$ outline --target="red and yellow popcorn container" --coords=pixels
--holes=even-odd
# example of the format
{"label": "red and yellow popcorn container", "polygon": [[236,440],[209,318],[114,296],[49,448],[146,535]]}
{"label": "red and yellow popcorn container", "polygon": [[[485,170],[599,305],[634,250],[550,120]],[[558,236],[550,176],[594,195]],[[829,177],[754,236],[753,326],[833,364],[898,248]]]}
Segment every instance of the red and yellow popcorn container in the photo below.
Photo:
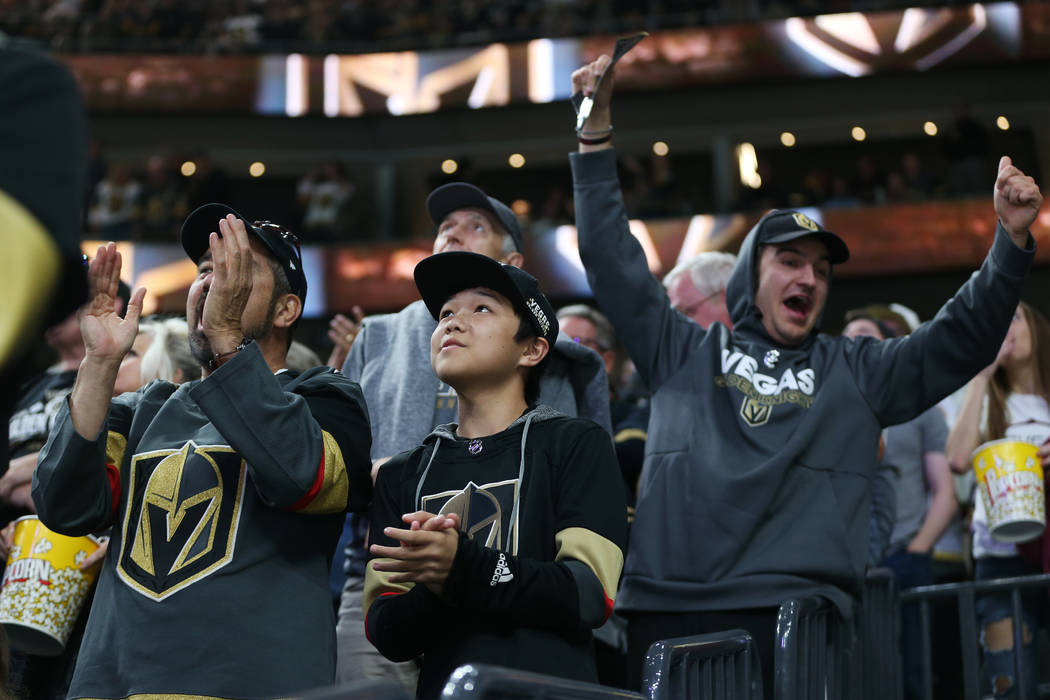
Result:
{"label": "red and yellow popcorn container", "polygon": [[97,575],[97,567],[82,572],[78,565],[88,556],[99,548],[99,542],[92,536],[70,537],[55,533],[44,526],[37,516],[25,516],[16,521],[11,551],[4,571],[0,593],[0,624],[4,625],[11,647],[33,655],[54,656],[62,653],[81,608]]}
{"label": "red and yellow popcorn container", "polygon": [[1037,446],[1016,440],[1002,439],[983,444],[974,451],[972,458],[978,486],[985,507],[990,535],[1001,541],[1018,543],[1033,539],[1042,533],[1046,526],[1045,510],[1044,477]]}

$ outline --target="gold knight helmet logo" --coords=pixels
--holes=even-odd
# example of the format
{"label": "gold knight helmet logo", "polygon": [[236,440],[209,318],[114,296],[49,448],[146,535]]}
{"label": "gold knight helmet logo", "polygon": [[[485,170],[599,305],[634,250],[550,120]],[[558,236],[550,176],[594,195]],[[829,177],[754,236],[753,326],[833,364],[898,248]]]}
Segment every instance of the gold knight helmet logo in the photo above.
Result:
{"label": "gold knight helmet logo", "polygon": [[857,77],[883,71],[904,70],[924,71],[950,58],[983,32],[988,26],[987,10],[982,4],[976,3],[966,7],[950,8],[909,8],[897,11],[867,13],[853,12],[817,16],[809,18],[795,17],[785,20],[784,27],[788,39],[822,64],[845,75]]}
{"label": "gold knight helmet logo", "polygon": [[137,455],[132,459],[129,483],[130,497],[124,520],[122,549],[118,564],[118,575],[133,589],[154,600],[162,600],[173,593],[206,577],[230,561],[241,509],[246,471],[244,461],[229,446],[198,446],[190,440],[178,450],[161,450]]}

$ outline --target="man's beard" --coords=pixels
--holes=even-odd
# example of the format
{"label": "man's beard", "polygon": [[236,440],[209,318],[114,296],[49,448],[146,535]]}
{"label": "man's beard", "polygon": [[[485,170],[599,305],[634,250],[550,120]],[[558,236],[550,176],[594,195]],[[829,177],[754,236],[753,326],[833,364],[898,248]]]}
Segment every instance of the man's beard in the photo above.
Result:
{"label": "man's beard", "polygon": [[[206,335],[194,324],[189,330],[188,339],[191,353],[202,367],[208,367],[215,354]],[[243,340],[256,340],[267,337],[273,329],[273,321],[276,310],[275,306],[271,304],[266,318],[255,326],[243,329]]]}

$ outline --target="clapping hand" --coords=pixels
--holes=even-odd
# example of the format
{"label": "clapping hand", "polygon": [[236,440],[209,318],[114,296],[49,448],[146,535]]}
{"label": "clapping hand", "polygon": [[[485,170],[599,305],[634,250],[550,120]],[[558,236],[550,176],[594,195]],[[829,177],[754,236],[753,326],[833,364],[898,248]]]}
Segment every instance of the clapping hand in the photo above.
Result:
{"label": "clapping hand", "polygon": [[393,561],[372,561],[373,570],[395,573],[389,580],[393,583],[423,583],[433,592],[439,595],[453,563],[458,546],[459,536],[459,519],[457,515],[436,515],[422,511],[403,515],[403,521],[409,525],[409,529],[388,527],[383,530],[387,537],[400,541],[400,547],[390,547],[372,543],[370,550],[372,554]]}
{"label": "clapping hand", "polygon": [[212,279],[204,305],[202,316],[202,328],[214,352],[219,353],[230,351],[243,340],[242,317],[249,300],[254,282],[253,269],[253,254],[244,222],[231,214],[219,221],[220,234],[213,231],[208,238],[212,261]]}
{"label": "clapping hand", "polygon": [[97,359],[119,364],[132,345],[138,333],[138,322],[145,292],[144,288],[137,289],[130,301],[124,318],[119,317],[119,307],[118,292],[122,260],[115,243],[111,242],[99,247],[96,256],[91,262],[88,270],[89,300],[79,313],[79,322],[87,356]]}

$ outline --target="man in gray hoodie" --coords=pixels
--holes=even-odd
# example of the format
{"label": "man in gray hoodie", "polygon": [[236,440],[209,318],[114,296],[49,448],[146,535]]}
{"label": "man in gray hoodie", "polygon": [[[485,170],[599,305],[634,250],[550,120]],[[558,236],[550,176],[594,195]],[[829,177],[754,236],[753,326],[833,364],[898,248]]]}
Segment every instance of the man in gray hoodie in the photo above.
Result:
{"label": "man in gray hoodie", "polygon": [[595,299],[612,322],[653,397],[649,437],[618,607],[629,619],[629,651],[634,675],[649,644],[658,639],[740,627],[751,631],[759,646],[767,694],[772,692],[773,633],[777,605],[789,598],[817,595],[829,600],[848,618],[860,589],[866,562],[871,487],[881,427],[909,421],[960,386],[993,360],[1008,328],[1036,248],[1028,230],[1043,200],[1034,182],[1002,158],[993,200],[999,221],[986,262],[931,321],[907,337],[886,341],[832,337],[817,332],[834,266],[849,259],[845,242],[798,211],[772,211],[745,238],[726,293],[734,328],[715,323],[705,331],[672,308],[660,283],[649,272],[642,248],[629,233],[611,144],[610,103],[612,71],[599,81],[610,60],[605,56],[573,73],[574,89],[594,98],[593,109],[580,134],[580,152],[571,155],[580,252]]}
{"label": "man in gray hoodie", "polygon": [[[373,435],[371,456],[377,467],[395,454],[418,447],[436,426],[457,420],[457,397],[455,391],[437,377],[430,363],[430,338],[438,324],[423,302],[417,300],[398,313],[365,318],[342,369],[345,375],[360,384],[366,398]],[[481,189],[466,183],[449,183],[434,190],[427,198],[427,210],[437,229],[433,253],[461,251],[478,253],[517,267],[523,267],[523,235],[515,215],[506,204],[485,194]],[[541,382],[539,401],[569,416],[587,418],[601,425],[611,435],[608,383],[602,360],[594,351],[561,334],[554,344]],[[363,549],[365,525],[354,523],[357,536],[347,548],[347,579],[341,600],[338,631],[340,680],[396,676],[411,685],[411,666],[400,663],[400,671],[394,671],[364,637],[361,606],[366,554]]]}

